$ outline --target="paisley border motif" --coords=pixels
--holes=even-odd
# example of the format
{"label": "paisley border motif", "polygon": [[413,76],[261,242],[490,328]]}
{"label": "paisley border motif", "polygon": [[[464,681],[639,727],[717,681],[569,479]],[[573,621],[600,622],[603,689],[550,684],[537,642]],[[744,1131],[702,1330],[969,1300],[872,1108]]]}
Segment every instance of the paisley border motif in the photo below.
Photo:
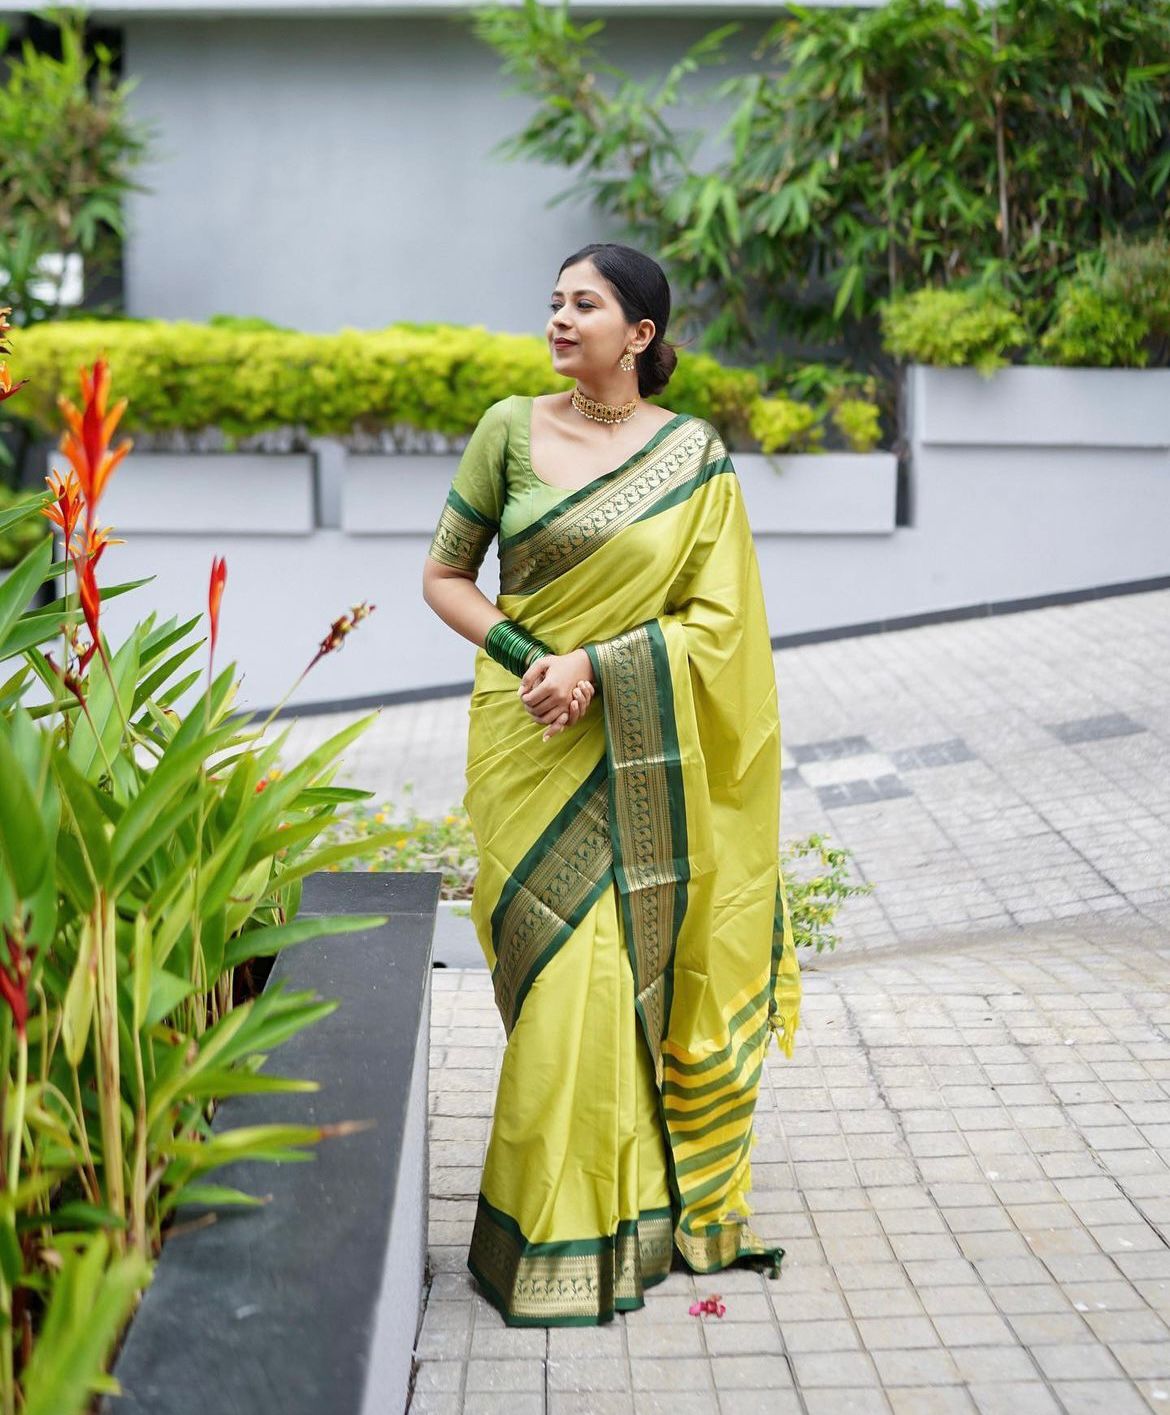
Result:
{"label": "paisley border motif", "polygon": [[668,424],[660,441],[652,444],[630,464],[582,489],[518,534],[501,538],[499,549],[501,595],[527,594],[545,586],[601,548],[628,525],[686,499],[693,490],[716,473],[733,469],[725,446],[715,429],[699,418],[686,418],[672,429]]}
{"label": "paisley border motif", "polygon": [[663,1079],[662,1042],[669,1014],[672,991],[670,973],[676,943],[687,906],[687,883],[690,873],[681,754],[677,738],[669,661],[661,627],[654,619],[606,641],[586,645],[605,710],[614,867],[622,904],[624,931],[635,984],[635,1004],[649,1046],[659,1088]]}
{"label": "paisley border motif", "polygon": [[606,760],[603,756],[518,864],[502,890],[490,920],[496,960],[491,979],[506,1034],[510,1036],[524,1000],[537,975],[572,934],[613,877]]}
{"label": "paisley border motif", "polygon": [[440,563],[473,573],[479,569],[498,528],[497,524],[484,517],[451,487],[441,513],[428,553],[431,558]]}
{"label": "paisley border motif", "polygon": [[637,1219],[621,1220],[614,1235],[569,1241],[530,1243],[512,1217],[492,1205],[480,1192],[467,1262],[470,1270],[509,1325],[591,1325],[611,1319],[615,1311],[642,1308],[644,1289],[663,1281],[670,1271],[673,1250],[671,1209],[643,1210]]}

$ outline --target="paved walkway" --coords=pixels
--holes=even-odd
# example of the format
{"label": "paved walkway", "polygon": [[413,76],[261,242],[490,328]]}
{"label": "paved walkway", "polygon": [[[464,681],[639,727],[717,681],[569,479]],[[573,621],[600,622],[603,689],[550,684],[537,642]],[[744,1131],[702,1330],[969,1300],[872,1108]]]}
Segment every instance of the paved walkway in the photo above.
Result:
{"label": "paved walkway", "polygon": [[[437,970],[433,1003],[431,1269],[411,1414],[700,1415],[999,1412],[1170,1411],[1170,591],[786,649],[776,656],[785,741],[784,838],[820,831],[855,852],[855,873],[878,887],[839,916],[840,949],[803,960],[807,1008],[792,1060],[773,1053],[764,1073],[753,1162],[755,1227],[787,1250],[779,1280],[737,1270],[700,1278],[679,1270],[647,1294],[647,1307],[599,1328],[510,1330],[474,1291],[464,1264],[504,1038],[483,968]],[[419,810],[444,811],[461,798],[465,699],[387,710],[350,773],[395,801],[412,773]],[[691,1301],[719,1292],[726,1316],[690,1317]],[[298,748],[330,727],[310,718],[297,726]]]}

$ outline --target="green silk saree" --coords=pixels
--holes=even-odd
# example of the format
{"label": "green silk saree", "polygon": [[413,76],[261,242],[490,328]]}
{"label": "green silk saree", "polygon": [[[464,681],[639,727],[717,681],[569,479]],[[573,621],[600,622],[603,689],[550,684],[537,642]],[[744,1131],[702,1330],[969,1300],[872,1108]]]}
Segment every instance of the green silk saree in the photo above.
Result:
{"label": "green silk saree", "polygon": [[[775,675],[758,564],[737,476],[717,431],[702,419],[678,414],[621,467],[572,492],[530,524],[500,537],[501,611],[560,653],[586,648],[598,691],[584,718],[547,741],[518,698],[519,680],[479,649],[470,708],[465,804],[480,852],[472,912],[507,1038],[468,1262],[476,1279],[510,1325],[588,1324],[643,1305],[643,1290],[667,1276],[676,1247],[692,1271],[711,1272],[741,1260],[778,1274],[784,1249],[763,1244],[748,1224],[754,1110],[770,1038],[790,1057],[800,1016],[801,981],[779,857],[780,732]],[[499,528],[499,502],[476,495],[462,463],[430,547],[433,558],[474,571]]]}

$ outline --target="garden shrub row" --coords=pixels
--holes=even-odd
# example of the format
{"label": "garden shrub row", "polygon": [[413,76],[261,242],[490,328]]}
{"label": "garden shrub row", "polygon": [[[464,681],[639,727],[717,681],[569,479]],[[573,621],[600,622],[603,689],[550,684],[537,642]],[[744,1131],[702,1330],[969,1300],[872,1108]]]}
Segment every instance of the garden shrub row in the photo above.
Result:
{"label": "garden shrub row", "polygon": [[[346,436],[353,432],[374,433],[404,427],[456,436],[471,432],[486,406],[511,393],[534,395],[566,389],[571,383],[551,370],[545,341],[533,336],[493,333],[476,326],[397,324],[382,330],[316,334],[219,324],[127,320],[44,323],[22,334],[22,370],[29,380],[23,412],[45,432],[55,426],[57,393],[73,385],[79,363],[104,352],[130,401],[126,428],[159,432],[216,427],[235,438],[291,426],[310,436]],[[745,423],[745,409],[760,392],[759,376],[751,370],[724,367],[707,355],[683,353],[669,390],[672,405],[706,418],[730,434]]]}
{"label": "garden shrub row", "polygon": [[[22,370],[29,379],[21,411],[42,434],[56,427],[58,393],[73,385],[78,365],[101,355],[109,360],[130,403],[125,422],[127,430],[160,434],[217,428],[231,440],[291,427],[303,437],[369,435],[405,428],[457,437],[470,433],[486,406],[511,393],[534,395],[566,389],[571,382],[550,370],[546,343],[536,336],[493,333],[477,326],[398,324],[382,330],[313,334],[264,327],[262,321],[218,320],[205,325],[185,322],[77,320],[33,325],[22,334]],[[844,445],[868,451],[880,440],[878,408],[864,397],[837,397],[815,403],[786,397],[768,398],[758,369],[725,366],[711,356],[682,350],[668,389],[655,401],[709,420],[735,449],[757,443],[762,428],[772,433],[766,450],[819,449],[825,424],[836,429]],[[793,440],[776,436],[794,417],[800,432]]]}

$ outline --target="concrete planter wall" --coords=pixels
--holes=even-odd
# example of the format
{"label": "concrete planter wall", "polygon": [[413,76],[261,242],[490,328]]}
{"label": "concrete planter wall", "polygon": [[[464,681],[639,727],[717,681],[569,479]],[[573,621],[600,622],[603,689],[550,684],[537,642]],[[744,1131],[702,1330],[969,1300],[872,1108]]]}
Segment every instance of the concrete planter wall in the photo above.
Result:
{"label": "concrete planter wall", "polygon": [[[759,555],[771,633],[778,637],[821,632],[1156,578],[1170,573],[1170,554],[1159,528],[1170,522],[1170,370],[1005,369],[985,380],[972,370],[913,367],[907,371],[908,524],[895,525],[896,462],[893,454],[785,456],[733,453]],[[107,580],[156,576],[150,588],[109,602],[107,623],[115,639],[148,607],[188,617],[203,610],[212,555],[228,557],[228,583],[222,614],[220,660],[235,659],[244,674],[243,703],[259,708],[275,703],[311,657],[333,618],[359,599],[372,599],[380,608],[344,649],[318,666],[293,701],[294,706],[439,690],[469,682],[474,648],[438,621],[421,599],[421,576],[430,539],[458,461],[457,456],[347,454],[340,444],[322,440],[311,453],[285,456],[131,456],[114,478],[103,517],[127,535],[102,561]],[[490,600],[498,593],[498,560],[489,552],[478,585]]]}
{"label": "concrete planter wall", "polygon": [[308,1163],[238,1163],[216,1173],[216,1181],[272,1197],[262,1208],[219,1211],[214,1224],[198,1226],[202,1206],[183,1206],[113,1368],[124,1394],[102,1403],[103,1415],[198,1415],[227,1410],[242,1415],[384,1415],[406,1409],[426,1261],[428,1175],[427,1112],[433,931],[441,876],[432,873],[320,874],[306,880],[302,914],[364,913],[390,916],[382,929],[304,944],[278,956],[267,985],[312,990],[341,1004],[331,1015],[282,1044],[267,1066],[276,1074],[317,1080],[318,1093],[231,1096],[217,1109],[212,1132],[250,1124],[373,1121],[367,1129],[321,1141]]}
{"label": "concrete planter wall", "polygon": [[136,452],[126,459],[110,482],[102,504],[103,518],[123,532],[163,535],[270,536],[305,536],[315,530],[315,462],[310,454],[165,454]]}
{"label": "concrete planter wall", "polygon": [[888,534],[894,531],[897,475],[897,457],[888,451],[868,454],[833,453],[792,455],[734,454],[733,460],[743,491],[746,510],[755,535],[844,535]]}

